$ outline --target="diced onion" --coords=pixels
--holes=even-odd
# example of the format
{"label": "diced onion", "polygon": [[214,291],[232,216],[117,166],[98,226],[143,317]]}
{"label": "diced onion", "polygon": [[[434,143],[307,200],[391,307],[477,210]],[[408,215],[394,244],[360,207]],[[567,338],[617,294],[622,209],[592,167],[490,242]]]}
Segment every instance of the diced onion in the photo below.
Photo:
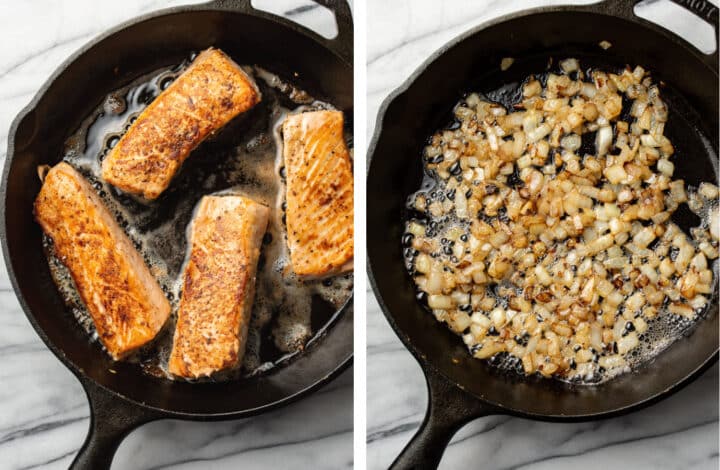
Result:
{"label": "diced onion", "polygon": [[[715,282],[713,261],[719,257],[720,222],[717,185],[702,182],[696,191],[687,191],[683,179],[674,179],[674,146],[665,134],[669,111],[661,96],[661,89],[641,66],[612,73],[593,70],[588,78],[575,58],[560,61],[560,73],[548,73],[544,84],[532,76],[523,83],[521,100],[511,110],[471,93],[453,109],[459,125],[437,131],[424,150],[426,169],[435,185],[412,196],[409,205],[427,219],[407,222],[404,254],[419,289],[427,294],[427,303],[436,319],[458,334],[476,358],[486,359],[503,352],[515,357],[525,373],[593,381],[602,380],[638,364],[632,352],[645,339],[650,320],[667,315],[680,315],[694,321],[714,296]],[[671,221],[674,213],[684,203],[703,220],[687,234]],[[583,140],[595,132],[595,151],[583,147]],[[500,64],[504,71],[513,64],[509,57]],[[624,100],[630,100],[629,114],[622,114]]]}

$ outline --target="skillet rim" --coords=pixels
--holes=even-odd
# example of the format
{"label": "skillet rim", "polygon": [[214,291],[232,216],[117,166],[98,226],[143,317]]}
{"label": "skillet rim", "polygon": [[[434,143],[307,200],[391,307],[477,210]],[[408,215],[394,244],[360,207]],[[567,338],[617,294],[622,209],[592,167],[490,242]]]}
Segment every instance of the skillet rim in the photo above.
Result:
{"label": "skillet rim", "polygon": [[[703,63],[714,76],[718,77],[718,67],[708,66],[707,58],[718,54],[720,50],[720,43],[716,42],[716,51],[710,54],[704,54],[685,39],[662,26],[635,15],[624,17],[602,9],[612,2],[602,1],[588,5],[555,5],[521,10],[494,18],[474,26],[451,39],[437,49],[426,59],[396,88],[382,101],[377,113],[374,132],[367,151],[367,162],[366,179],[369,178],[377,146],[383,134],[385,117],[390,106],[413,85],[429,66],[451,49],[485,29],[520,18],[549,13],[578,13],[598,15],[634,22],[644,30],[650,30],[681,46],[687,52]],[[432,382],[429,375],[434,374],[466,393],[473,399],[496,409],[486,414],[505,414],[542,421],[557,422],[575,422],[601,419],[619,416],[644,408],[660,401],[677,392],[695,380],[719,360],[720,354],[720,344],[716,343],[714,351],[684,377],[666,388],[633,403],[602,412],[578,414],[557,414],[547,415],[510,407],[504,404],[478,396],[463,385],[450,378],[445,372],[428,360],[424,353],[418,350],[411,340],[409,335],[400,328],[380,293],[374,274],[372,261],[368,251],[366,271],[376,300],[386,319],[396,335],[418,363],[430,387]],[[630,8],[631,13],[635,5],[634,1]]]}
{"label": "skillet rim", "polygon": [[[226,5],[222,0],[213,0],[203,3],[177,6],[155,10],[129,19],[114,26],[91,38],[61,62],[39,88],[27,105],[20,110],[13,120],[8,132],[7,151],[0,182],[0,207],[3,213],[0,219],[0,240],[4,262],[14,294],[26,317],[42,341],[53,354],[80,382],[88,398],[92,417],[93,394],[99,392],[121,400],[121,402],[141,410],[154,412],[157,416],[153,419],[171,418],[196,421],[218,421],[252,416],[287,405],[304,397],[333,380],[353,363],[353,347],[337,359],[335,366],[331,368],[319,379],[310,385],[280,399],[254,408],[220,412],[192,412],[171,410],[147,404],[120,393],[100,383],[75,364],[48,336],[40,326],[20,289],[19,283],[11,262],[12,255],[7,244],[7,220],[6,215],[8,178],[13,161],[16,156],[16,145],[17,131],[25,119],[32,116],[40,102],[48,91],[65,72],[68,67],[103,41],[130,28],[146,21],[183,13],[219,13],[227,15],[241,15],[264,19],[305,36],[329,52],[344,66],[354,70],[354,63],[330,45],[340,37],[340,31],[334,39],[327,39],[298,23],[253,7],[249,0],[242,0],[237,4]],[[354,325],[354,292],[337,311],[326,327],[333,329],[341,322],[350,320],[350,330]],[[328,335],[331,331],[325,331],[322,335]]]}

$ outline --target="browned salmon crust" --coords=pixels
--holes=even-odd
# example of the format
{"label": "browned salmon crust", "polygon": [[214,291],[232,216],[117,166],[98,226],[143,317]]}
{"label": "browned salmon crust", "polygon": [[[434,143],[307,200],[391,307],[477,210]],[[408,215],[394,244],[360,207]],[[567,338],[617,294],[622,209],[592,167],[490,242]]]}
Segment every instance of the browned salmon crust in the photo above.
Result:
{"label": "browned salmon crust", "polygon": [[204,196],[201,201],[192,223],[189,243],[190,252],[183,276],[184,280],[172,350],[169,362],[169,370],[172,375],[187,378],[196,378],[210,375],[221,370],[234,367],[241,363],[244,354],[248,328],[254,296],[256,271],[263,237],[268,223],[269,208],[242,196]]}
{"label": "browned salmon crust", "polygon": [[287,195],[287,210],[286,214],[288,241],[293,269],[297,275],[309,277],[320,277],[352,270],[353,248],[353,178],[351,163],[343,135],[343,113],[338,111],[318,111],[291,115],[286,118],[283,124],[284,156],[286,171]]}
{"label": "browned salmon crust", "polygon": [[156,198],[167,188],[175,174],[194,148],[213,132],[221,128],[236,116],[248,110],[260,101],[260,94],[253,80],[234,62],[221,51],[216,49],[208,49],[200,54],[183,74],[179,77],[144,110],[104,160],[102,166],[102,176],[107,182],[128,193],[139,195],[151,200]]}
{"label": "browned salmon crust", "polygon": [[56,256],[68,268],[80,295],[92,318],[100,340],[114,359],[118,359],[152,340],[163,326],[170,313],[171,307],[163,292],[134,246],[89,184],[76,170],[66,163],[60,163],[48,172],[34,206],[35,217],[47,235],[52,239]]}

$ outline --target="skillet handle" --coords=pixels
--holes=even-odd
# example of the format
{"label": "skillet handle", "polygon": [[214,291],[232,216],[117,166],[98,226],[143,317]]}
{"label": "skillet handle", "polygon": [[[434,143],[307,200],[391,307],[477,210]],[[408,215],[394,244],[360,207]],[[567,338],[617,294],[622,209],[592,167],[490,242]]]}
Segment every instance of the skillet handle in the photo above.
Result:
{"label": "skillet handle", "polygon": [[[713,70],[718,70],[718,62],[720,55],[720,31],[719,8],[707,0],[669,0],[672,2],[684,8],[692,13],[712,26],[715,34],[716,44],[715,51],[709,54],[701,53],[703,57],[704,62],[710,66]],[[603,13],[608,13],[635,21],[641,20],[648,21],[638,17],[634,11],[635,6],[643,0],[605,0],[589,7],[595,7]]]}
{"label": "skillet handle", "polygon": [[351,65],[353,64],[354,50],[354,31],[352,11],[347,0],[312,0],[315,2],[329,9],[334,13],[337,25],[338,33],[336,37],[330,40],[326,40],[329,48],[337,53]]}
{"label": "skillet handle", "polygon": [[[349,64],[353,64],[354,39],[353,26],[353,18],[351,9],[347,0],[311,0],[311,1],[332,11],[335,17],[338,32],[336,37],[329,39],[323,37],[312,31],[309,31],[316,36],[314,39],[323,44],[338,55]],[[241,12],[257,15],[257,14],[270,15],[270,13],[261,12],[252,6],[252,0],[211,0],[202,6],[204,7]]]}
{"label": "skillet handle", "polygon": [[494,414],[499,414],[499,410],[479,400],[450,382],[436,372],[428,368],[425,372],[429,395],[428,400],[428,406],[425,417],[419,429],[390,467],[390,470],[415,470],[436,469],[439,465],[446,448],[455,433],[468,422],[477,418]]}
{"label": "skillet handle", "polygon": [[[708,23],[714,28],[717,39],[719,17],[718,8],[709,1],[707,0],[670,0],[674,3],[683,7]],[[716,43],[716,49],[718,46]]]}
{"label": "skillet handle", "polygon": [[110,470],[114,455],[122,441],[131,431],[143,424],[161,418],[161,416],[150,410],[144,409],[105,389],[85,378],[80,379],[87,395],[90,407],[90,422],[88,435],[71,465],[69,470]]}
{"label": "skillet handle", "polygon": [[707,0],[670,0],[683,7],[705,21],[713,27],[715,34],[715,52],[708,54],[704,54],[706,60],[713,69],[718,70],[718,63],[720,56],[720,21],[718,8]]}

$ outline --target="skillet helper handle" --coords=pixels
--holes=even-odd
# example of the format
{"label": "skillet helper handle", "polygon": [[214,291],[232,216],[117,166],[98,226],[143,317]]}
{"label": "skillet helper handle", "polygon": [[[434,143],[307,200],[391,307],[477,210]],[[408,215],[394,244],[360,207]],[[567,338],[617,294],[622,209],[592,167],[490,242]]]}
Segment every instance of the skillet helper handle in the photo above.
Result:
{"label": "skillet helper handle", "polygon": [[354,31],[352,11],[347,0],[313,0],[314,2],[323,6],[332,11],[335,16],[338,32],[336,37],[328,41],[328,46],[337,53],[350,64],[353,65],[354,49]]}
{"label": "skillet helper handle", "polygon": [[[670,0],[674,3],[685,8],[714,27],[717,40],[718,32],[718,28],[719,16],[718,7],[707,0]],[[716,44],[717,49],[718,44]]]}
{"label": "skillet helper handle", "polygon": [[[719,8],[707,0],[669,0],[672,2],[684,8],[709,24],[713,27],[716,41],[715,51],[709,54],[702,53],[704,61],[707,64],[714,70],[718,70],[718,61],[720,57],[720,31]],[[595,7],[602,12],[612,14],[636,21],[638,18],[634,11],[635,6],[643,0],[605,0],[600,3],[590,7]]]}
{"label": "skillet helper handle", "polygon": [[436,469],[439,465],[445,450],[455,433],[468,422],[477,418],[499,413],[495,408],[482,402],[450,382],[436,372],[428,369],[425,372],[428,389],[428,407],[423,421],[419,429],[390,467],[390,470],[415,470]]}
{"label": "skillet helper handle", "polygon": [[[353,64],[354,39],[352,10],[347,0],[311,0],[311,1],[332,11],[335,17],[338,32],[336,37],[329,39],[316,34],[316,39],[338,55],[349,64]],[[251,14],[258,11],[252,4],[252,0],[211,0],[204,5],[217,9],[222,9],[247,13]]]}
{"label": "skillet helper handle", "polygon": [[70,470],[110,470],[114,455],[122,441],[132,430],[147,422],[161,418],[153,413],[139,407],[87,380],[81,380],[88,398],[90,407],[90,423],[88,435],[71,465]]}
{"label": "skillet helper handle", "polygon": [[670,0],[673,2],[685,8],[712,26],[714,30],[716,42],[714,52],[710,54],[704,54],[707,62],[716,70],[718,69],[718,61],[720,57],[720,20],[718,7],[714,5],[708,0]]}

